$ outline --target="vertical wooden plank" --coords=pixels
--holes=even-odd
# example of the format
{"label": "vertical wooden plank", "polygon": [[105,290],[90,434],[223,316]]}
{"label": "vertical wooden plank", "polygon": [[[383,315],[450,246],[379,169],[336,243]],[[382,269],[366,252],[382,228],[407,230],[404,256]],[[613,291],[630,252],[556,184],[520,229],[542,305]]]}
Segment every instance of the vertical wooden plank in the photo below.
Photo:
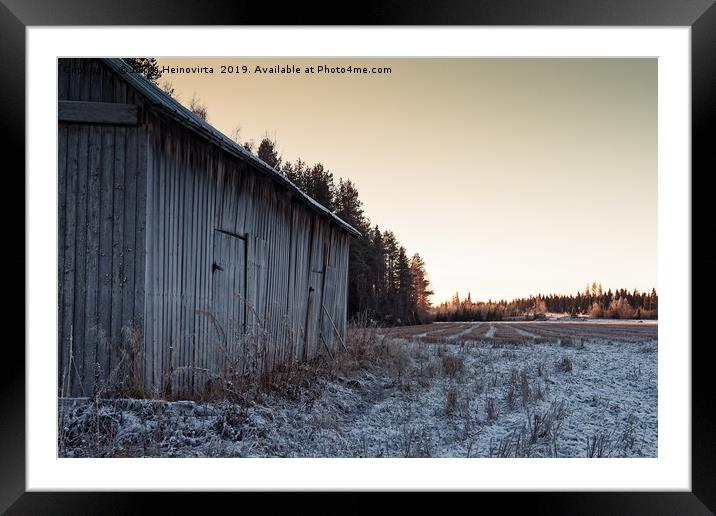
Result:
{"label": "vertical wooden plank", "polygon": [[119,103],[127,103],[127,83],[123,80],[115,79],[114,92],[114,102]]}
{"label": "vertical wooden plank", "polygon": [[63,328],[65,308],[64,297],[66,278],[65,272],[66,268],[66,236],[68,197],[67,191],[68,131],[67,124],[59,123],[58,128],[58,210],[59,208],[57,233],[58,245],[58,266],[57,273],[58,299],[58,336],[58,393],[63,396],[62,388],[64,384],[64,371],[66,367],[66,361],[69,351],[69,343],[63,340]]}
{"label": "vertical wooden plank", "polygon": [[314,235],[316,230],[315,219],[314,217],[310,217],[311,225],[311,230],[308,245],[308,249],[306,276],[308,280],[307,284],[308,288],[304,295],[306,296],[305,309],[306,313],[304,327],[304,341],[303,360],[306,361],[311,357],[310,352],[311,339],[313,338],[311,330],[311,313],[312,299],[315,295],[314,288],[310,282],[311,274],[312,258],[314,246]]}
{"label": "vertical wooden plank", "polygon": [[99,176],[99,242],[97,307],[98,335],[96,360],[101,370],[103,379],[107,379],[110,371],[110,365],[109,348],[112,337],[111,330],[111,321],[112,309],[111,300],[112,286],[111,282],[112,262],[113,185],[114,157],[114,128],[110,126],[103,126],[100,133],[101,157]]}
{"label": "vertical wooden plank", "polygon": [[[99,283],[99,238],[101,155],[101,128],[97,126],[89,126],[88,167],[88,201],[87,224],[86,257],[86,276],[85,280],[86,288],[85,313],[85,342],[83,347],[84,361],[84,376],[83,380],[85,392],[92,394],[94,385],[95,364],[97,359],[97,349],[99,337],[97,300]],[[101,96],[101,79],[98,74],[97,63],[93,59],[90,63],[90,77],[83,82],[89,85],[89,100],[98,100]]]}
{"label": "vertical wooden plank", "polygon": [[249,185],[246,197],[245,196],[247,206],[246,211],[247,237],[246,245],[247,265],[247,292],[246,301],[247,305],[246,318],[247,331],[251,335],[255,334],[256,330],[256,319],[255,315],[256,305],[256,278],[255,255],[255,238],[257,229],[255,225],[255,216],[253,198],[255,194],[255,177],[252,176]]}
{"label": "vertical wooden plank", "polygon": [[293,356],[294,360],[299,360],[302,338],[302,324],[300,315],[299,290],[300,271],[302,270],[302,256],[300,243],[304,242],[305,238],[302,237],[304,226],[298,224],[302,207],[293,203],[293,217],[291,222],[293,235],[291,253],[292,253],[291,276],[291,294],[289,304],[291,314],[293,347]]}
{"label": "vertical wooden plank", "polygon": [[[130,293],[134,297],[133,301],[132,316],[140,332],[140,340],[145,343],[146,323],[144,316],[145,312],[147,277],[146,273],[147,253],[146,226],[147,228],[148,164],[147,135],[144,125],[136,128],[137,147],[135,185],[135,202],[136,208],[134,232],[134,270],[133,289]],[[147,349],[144,343],[142,349],[142,362],[147,363]]]}
{"label": "vertical wooden plank", "polygon": [[241,334],[240,340],[237,344],[236,353],[240,355],[242,371],[245,366],[246,361],[246,357],[243,353],[245,341],[246,323],[246,301],[245,301],[247,290],[247,243],[244,239],[240,244],[238,252],[238,262],[239,264],[237,272],[237,290],[240,295],[238,308],[239,312],[239,330]]}
{"label": "vertical wooden plank", "polygon": [[123,223],[125,216],[124,212],[125,204],[124,196],[125,188],[125,156],[126,128],[117,126],[115,135],[114,148],[114,171],[112,193],[113,198],[112,203],[114,208],[112,214],[112,259],[111,282],[111,325],[110,332],[111,338],[110,367],[113,371],[119,364],[123,337],[122,332],[122,279],[124,255],[123,249],[125,228]]}
{"label": "vertical wooden plank", "polygon": [[[60,280],[63,284],[61,337],[62,347],[60,370],[63,371],[66,386],[64,395],[79,395],[78,391],[72,389],[73,377],[76,383],[76,376],[71,362],[70,349],[73,339],[75,308],[76,264],[77,260],[76,238],[77,216],[79,202],[78,189],[78,163],[79,141],[79,129],[77,125],[67,126],[66,163],[65,173],[66,177],[66,206],[64,216],[65,223],[61,230],[64,234],[63,244],[64,250],[63,267],[60,272]],[[76,354],[73,347],[72,354]]]}
{"label": "vertical wooden plank", "polygon": [[115,102],[115,85],[116,81],[113,72],[106,67],[102,62],[100,65],[100,74],[102,82],[100,101],[105,102]]}
{"label": "vertical wooden plank", "polygon": [[192,171],[196,192],[196,207],[194,211],[194,236],[195,244],[194,248],[197,255],[197,267],[195,277],[195,334],[194,362],[201,372],[195,381],[196,392],[203,392],[208,378],[203,371],[206,367],[204,359],[205,339],[204,321],[206,317],[203,313],[207,308],[204,302],[205,263],[204,248],[204,229],[202,224],[204,211],[204,199],[203,176],[201,172],[201,156],[197,157],[195,153],[192,153]]}
{"label": "vertical wooden plank", "polygon": [[[123,125],[115,127],[113,175],[112,188],[112,259],[111,282],[111,325],[110,329],[111,345],[109,352],[110,375],[119,365],[123,340],[122,328],[123,324],[123,293],[124,251],[124,241],[126,229],[124,225],[125,215],[125,189],[126,179],[125,175],[126,159],[126,129]],[[106,75],[113,81],[113,94],[115,102],[124,103],[126,98],[126,85],[123,81],[115,80],[111,73]]]}
{"label": "vertical wooden plank", "polygon": [[184,387],[185,369],[179,369],[185,367],[184,349],[182,335],[182,315],[181,311],[182,295],[181,273],[182,255],[180,251],[181,241],[181,219],[184,195],[182,189],[182,157],[185,139],[181,139],[177,144],[174,156],[175,162],[173,177],[173,192],[172,196],[173,216],[172,224],[173,240],[172,290],[173,294],[172,305],[173,309],[172,320],[172,338],[175,348],[177,373],[175,380],[177,388],[177,392],[180,396],[184,395]]}
{"label": "vertical wooden plank", "polygon": [[[234,288],[235,296],[235,306],[237,321],[237,337],[233,351],[235,355],[239,371],[243,371],[246,366],[246,359],[244,351],[246,343],[246,279],[247,275],[246,264],[246,242],[242,241],[237,253],[238,267],[236,274]],[[234,171],[235,191],[233,217],[232,223],[236,233],[241,235],[245,234],[245,208],[243,204],[245,176],[241,164],[233,163]]]}
{"label": "vertical wooden plank", "polygon": [[237,327],[237,315],[236,278],[236,270],[239,250],[238,248],[237,237],[227,236],[229,248],[228,258],[230,263],[227,280],[228,280],[227,293],[227,340],[226,359],[229,359],[233,364]]}
{"label": "vertical wooden plank", "polygon": [[161,128],[157,120],[156,125],[152,127],[153,200],[151,214],[153,232],[151,241],[152,249],[152,295],[149,301],[152,306],[152,326],[153,330],[152,343],[153,347],[152,358],[153,363],[152,374],[152,382],[154,387],[159,393],[162,389],[162,364],[161,360],[162,350],[161,330],[162,320],[161,313],[162,299],[161,294],[163,266],[162,256],[163,236],[163,227],[162,222],[163,218],[162,187],[163,157],[161,151],[159,132]]}
{"label": "vertical wooden plank", "polygon": [[170,188],[168,199],[169,213],[169,257],[167,265],[169,269],[168,299],[170,312],[168,324],[169,341],[172,347],[172,361],[171,365],[172,373],[172,392],[175,397],[180,394],[180,382],[181,376],[176,369],[182,365],[181,348],[178,338],[178,327],[179,323],[178,306],[178,237],[177,233],[178,223],[178,189],[177,184],[178,180],[179,154],[181,146],[176,134],[173,130],[170,134],[172,141],[171,163],[169,180]]}
{"label": "vertical wooden plank", "polygon": [[275,195],[275,189],[272,187],[268,192],[267,212],[268,217],[266,257],[267,267],[266,321],[268,336],[268,343],[270,347],[268,360],[269,362],[268,368],[273,368],[275,364],[278,344],[277,335],[277,325],[278,321],[275,316],[276,297],[275,286],[275,281],[278,275],[276,268],[276,261],[279,250],[276,244],[276,235],[279,230],[276,216],[277,210]]}
{"label": "vertical wooden plank", "polygon": [[68,72],[69,66],[66,59],[62,58],[58,58],[58,100],[68,100],[69,90],[69,76]]}
{"label": "vertical wooden plank", "polygon": [[85,307],[85,334],[83,350],[84,358],[83,382],[85,392],[91,395],[93,392],[95,367],[99,335],[97,298],[99,282],[99,231],[100,201],[101,149],[101,129],[96,126],[89,126],[89,144],[88,189],[87,193],[88,205],[86,233],[86,271],[85,284],[86,288]]}
{"label": "vertical wooden plank", "polygon": [[[206,201],[206,210],[204,214],[205,242],[204,240],[207,274],[209,279],[205,293],[209,301],[208,309],[216,316],[212,298],[215,279],[211,273],[211,269],[214,258],[214,238],[213,223],[216,211],[216,184],[219,179],[217,170],[215,169],[216,155],[209,151],[206,155],[205,181],[206,187],[205,199]],[[216,368],[215,361],[218,336],[215,325],[208,317],[205,321],[206,329],[206,344],[205,357],[207,368],[211,369],[214,375],[216,372]]]}
{"label": "vertical wooden plank", "polygon": [[128,326],[134,322],[134,309],[135,249],[135,229],[137,217],[136,190],[137,158],[137,152],[138,136],[136,127],[126,128],[125,141],[124,200],[122,224],[123,228],[122,257],[120,284],[122,293],[122,306],[121,327]]}
{"label": "vertical wooden plank", "polygon": [[[216,212],[219,208],[216,201],[218,183],[221,179],[217,166],[217,154],[208,150],[206,157],[207,161],[205,177],[206,191],[205,197],[207,205],[204,222],[206,234],[205,245],[207,274],[209,279],[206,294],[209,301],[209,311],[216,317],[221,318],[221,303],[215,306],[213,295],[216,279],[211,272],[215,257],[216,236],[213,230]],[[213,374],[217,374],[217,348],[220,337],[215,324],[208,318],[205,323],[207,327],[206,338],[206,364]]]}
{"label": "vertical wooden plank", "polygon": [[[213,237],[213,243],[210,261],[212,262],[211,283],[211,298],[212,302],[211,306],[211,310],[213,326],[209,329],[210,335],[209,342],[216,343],[220,347],[222,338],[221,333],[221,329],[223,329],[225,317],[223,311],[224,304],[223,300],[220,279],[216,276],[221,273],[213,264],[219,264],[222,260],[222,248],[223,240],[216,233]],[[218,366],[215,360],[215,356],[213,352],[214,346],[212,345],[210,350],[209,367],[213,375],[218,373]]]}
{"label": "vertical wooden plank", "polygon": [[194,258],[194,269],[192,277],[192,293],[193,297],[191,318],[192,322],[191,330],[192,340],[192,363],[196,369],[192,378],[192,392],[197,395],[203,392],[202,384],[205,376],[201,369],[200,360],[200,340],[199,335],[201,319],[201,296],[200,291],[203,272],[202,268],[200,238],[201,204],[201,195],[200,186],[194,153],[191,153],[189,162],[193,195],[191,237],[191,251]]}
{"label": "vertical wooden plank", "polygon": [[[73,343],[74,362],[72,368],[74,375],[72,381],[72,392],[84,395],[84,367],[85,329],[86,325],[85,312],[87,285],[86,281],[87,259],[87,189],[89,173],[89,158],[88,154],[89,140],[89,126],[80,126],[78,160],[78,210],[76,231],[78,236],[75,243],[75,283],[74,296],[75,304],[71,331]],[[71,98],[80,100],[89,98],[89,81],[86,75],[78,72],[72,72],[69,77]],[[72,60],[72,65],[77,66],[79,60]]]}
{"label": "vertical wooden plank", "polygon": [[190,383],[193,365],[191,358],[191,341],[188,330],[189,324],[188,304],[191,293],[189,286],[189,270],[195,268],[190,251],[191,205],[191,199],[192,193],[188,165],[190,144],[185,144],[181,150],[181,156],[178,185],[180,189],[180,206],[178,215],[179,229],[179,239],[177,243],[177,250],[179,257],[178,265],[179,287],[179,309],[180,314],[179,321],[179,336],[181,348],[182,365],[185,369],[181,377],[182,381],[182,390],[187,397],[190,393]]}
{"label": "vertical wooden plank", "polygon": [[90,89],[92,70],[91,60],[79,59],[75,60],[76,66],[75,70],[83,70],[82,72],[76,71],[72,73],[72,80],[78,84],[76,91],[76,98],[71,99],[85,101],[91,100]]}
{"label": "vertical wooden plank", "polygon": [[[200,243],[202,281],[200,286],[203,309],[216,317],[213,296],[214,283],[215,279],[212,273],[212,265],[214,261],[214,224],[216,213],[214,206],[217,174],[214,169],[215,165],[214,153],[209,149],[203,147],[197,165],[197,176],[200,181],[201,194],[200,223]],[[200,351],[202,367],[210,371],[206,378],[212,377],[215,373],[214,354],[218,337],[215,324],[210,316],[204,315],[200,321],[201,347]]]}
{"label": "vertical wooden plank", "polygon": [[170,267],[168,256],[169,250],[170,221],[168,200],[169,194],[169,181],[171,162],[171,142],[164,132],[163,124],[159,134],[160,142],[161,163],[160,176],[160,199],[159,214],[161,251],[159,257],[161,283],[157,300],[159,304],[160,316],[159,340],[160,346],[159,358],[161,375],[160,379],[162,392],[166,391],[169,372],[169,350],[171,346],[170,336],[167,327],[169,316],[168,308],[170,303],[169,297],[168,282]]}
{"label": "vertical wooden plank", "polygon": [[193,194],[191,213],[191,228],[190,237],[191,241],[190,250],[194,264],[193,276],[190,275],[192,298],[190,319],[191,323],[190,330],[192,343],[191,354],[191,359],[194,369],[191,380],[191,389],[193,394],[200,394],[202,390],[201,386],[204,376],[200,368],[200,342],[198,334],[200,323],[200,288],[202,272],[201,267],[201,257],[199,241],[200,203],[200,185],[198,179],[194,153],[190,153],[188,166]]}
{"label": "vertical wooden plank", "polygon": [[156,339],[155,332],[155,325],[156,321],[154,309],[155,278],[156,272],[154,262],[156,258],[156,226],[155,222],[156,202],[156,182],[154,137],[152,126],[153,121],[151,117],[145,128],[147,191],[145,213],[144,217],[145,223],[145,276],[144,317],[144,336],[143,340],[145,353],[144,372],[144,384],[145,392],[149,395],[156,384],[154,376]]}
{"label": "vertical wooden plank", "polygon": [[351,236],[345,233],[344,238],[344,258],[342,270],[343,274],[343,279],[341,283],[343,291],[343,296],[341,305],[342,315],[342,336],[345,342],[348,336],[347,331],[347,319],[348,281],[348,272],[350,264],[350,256],[349,252],[351,243]]}
{"label": "vertical wooden plank", "polygon": [[[259,279],[257,286],[257,290],[259,294],[259,307],[258,311],[260,319],[261,328],[262,358],[262,370],[265,371],[269,360],[271,351],[270,347],[272,344],[267,337],[270,337],[269,327],[270,321],[267,320],[268,286],[268,246],[266,240],[259,238],[257,241],[257,248],[259,251],[257,276]],[[268,211],[264,211],[265,217]]]}
{"label": "vertical wooden plank", "polygon": [[177,143],[173,132],[169,132],[166,147],[168,156],[166,206],[167,222],[167,252],[165,265],[167,270],[164,301],[166,305],[165,336],[165,341],[169,346],[171,351],[166,357],[168,361],[166,368],[170,375],[169,380],[171,387],[172,395],[176,395],[177,386],[175,381],[176,377],[175,371],[177,364],[177,350],[174,331],[175,325],[175,302],[176,294],[175,290],[176,260],[176,212],[175,199],[176,161]]}
{"label": "vertical wooden plank", "polygon": [[290,305],[291,309],[292,329],[292,336],[294,344],[294,359],[299,361],[302,338],[302,324],[300,314],[300,308],[301,304],[298,300],[299,297],[300,273],[303,269],[303,259],[301,243],[305,242],[306,239],[302,236],[305,231],[305,227],[297,224],[300,219],[302,208],[294,203],[293,210],[292,231],[294,235],[292,249],[292,256],[293,258],[291,267],[292,279]]}
{"label": "vertical wooden plank", "polygon": [[74,252],[75,261],[74,278],[74,299],[73,320],[70,335],[73,350],[72,383],[71,391],[77,395],[85,395],[84,382],[84,368],[85,326],[86,320],[85,316],[86,294],[87,290],[86,281],[87,257],[87,221],[89,165],[88,155],[89,139],[89,126],[78,126],[77,177],[77,190],[76,199],[77,211],[75,229],[76,234]]}
{"label": "vertical wooden plank", "polygon": [[[98,342],[98,359],[102,372],[104,381],[109,380],[112,369],[112,350],[119,341],[120,336],[113,333],[113,273],[114,249],[113,245],[114,229],[114,218],[115,130],[114,126],[102,126],[102,163],[100,208],[101,212],[100,235],[100,286],[98,294],[98,317],[103,338]],[[101,66],[102,74],[101,97],[103,101],[114,101],[114,86],[115,82],[111,73],[106,67]]]}
{"label": "vertical wooden plank", "polygon": [[[320,300],[317,309],[318,320],[317,320],[319,335],[319,339],[323,339],[324,342],[328,342],[324,326],[324,313],[323,306],[326,299],[326,290],[327,270],[329,262],[330,244],[330,235],[326,240],[326,233],[322,231],[323,241],[321,247],[323,250],[321,264],[320,289]],[[333,228],[329,228],[329,236],[332,229]]]}

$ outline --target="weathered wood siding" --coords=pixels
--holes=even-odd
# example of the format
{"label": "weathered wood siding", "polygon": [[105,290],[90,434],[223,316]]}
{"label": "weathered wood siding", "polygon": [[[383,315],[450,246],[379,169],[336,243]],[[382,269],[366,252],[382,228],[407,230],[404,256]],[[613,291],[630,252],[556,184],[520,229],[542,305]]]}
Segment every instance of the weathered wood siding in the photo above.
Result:
{"label": "weathered wood siding", "polygon": [[[116,109],[88,104],[62,104],[71,112],[59,121],[59,250],[59,387],[63,395],[92,395],[97,371],[100,385],[110,384],[121,358],[127,328],[135,327],[140,346],[141,379],[147,395],[191,396],[203,392],[213,380],[226,373],[260,372],[298,360],[307,360],[325,352],[334,354],[345,337],[349,234],[334,221],[308,207],[303,199],[261,172],[250,160],[240,159],[194,132],[146,99],[101,62],[93,59],[60,59],[58,101],[117,103],[126,106]],[[129,106],[136,105],[137,121],[119,114],[136,111]]]}
{"label": "weathered wood siding", "polygon": [[[141,328],[144,311],[144,285],[146,177],[145,139],[142,127],[60,122],[58,128],[58,356],[59,387],[63,394],[91,395],[95,387],[95,373],[103,385],[119,362],[123,328],[135,323]],[[58,100],[105,102],[141,105],[143,99],[96,60],[63,59],[58,62]]]}
{"label": "weathered wood siding", "polygon": [[[147,388],[179,396],[201,392],[211,381],[228,370],[240,372],[268,370],[294,360],[309,359],[327,350],[334,353],[345,334],[347,267],[349,235],[325,217],[315,213],[246,162],[236,158],[191,133],[180,124],[152,115],[148,131],[149,181],[147,212],[147,293],[145,339],[148,352],[145,375]],[[337,328],[324,315],[329,312]]]}

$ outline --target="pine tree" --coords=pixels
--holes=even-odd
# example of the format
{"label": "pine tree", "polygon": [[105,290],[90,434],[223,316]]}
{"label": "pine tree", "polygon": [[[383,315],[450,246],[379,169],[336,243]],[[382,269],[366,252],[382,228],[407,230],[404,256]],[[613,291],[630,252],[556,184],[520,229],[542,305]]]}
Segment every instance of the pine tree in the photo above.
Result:
{"label": "pine tree", "polygon": [[122,58],[124,62],[130,66],[135,72],[139,73],[155,84],[157,84],[162,75],[161,69],[159,67],[155,58],[141,57],[143,58]]}
{"label": "pine tree", "polygon": [[306,170],[306,163],[299,157],[294,165],[289,162],[286,162],[281,170],[282,174],[299,188],[304,191],[306,191],[305,181],[306,182],[305,172]]}
{"label": "pine tree", "polygon": [[411,259],[410,265],[412,284],[413,298],[412,302],[415,308],[417,323],[423,323],[428,321],[428,312],[431,306],[430,299],[434,292],[430,290],[430,283],[428,279],[425,263],[419,254],[415,253]]}
{"label": "pine tree", "polygon": [[308,170],[305,188],[306,193],[325,207],[332,211],[334,207],[335,186],[333,176],[331,172],[324,168],[323,164],[317,163]]}
{"label": "pine tree", "polygon": [[340,218],[352,226],[358,228],[364,225],[364,213],[362,207],[362,203],[359,197],[358,192],[353,183],[349,180],[345,181],[339,179],[338,187],[336,191],[334,204],[335,212]]}
{"label": "pine tree", "polygon": [[411,324],[415,324],[416,315],[411,300],[413,296],[412,287],[412,281],[409,261],[404,246],[399,246],[396,262],[397,275],[396,304],[394,310],[398,315],[400,323],[410,322]]}
{"label": "pine tree", "polygon": [[258,158],[274,169],[279,170],[281,165],[282,159],[278,154],[276,142],[266,136],[261,141],[258,148],[257,153]]}
{"label": "pine tree", "polygon": [[385,304],[386,292],[386,266],[385,247],[382,233],[376,224],[370,235],[369,253],[368,258],[369,280],[371,288],[371,301],[369,307],[375,313],[382,312],[382,308]]}
{"label": "pine tree", "polygon": [[389,230],[382,233],[382,245],[383,243],[382,255],[384,259],[384,265],[383,269],[384,273],[382,292],[379,308],[380,313],[383,314],[384,320],[391,324],[395,323],[395,310],[398,305],[398,268],[397,264],[398,258],[398,242],[393,232]]}

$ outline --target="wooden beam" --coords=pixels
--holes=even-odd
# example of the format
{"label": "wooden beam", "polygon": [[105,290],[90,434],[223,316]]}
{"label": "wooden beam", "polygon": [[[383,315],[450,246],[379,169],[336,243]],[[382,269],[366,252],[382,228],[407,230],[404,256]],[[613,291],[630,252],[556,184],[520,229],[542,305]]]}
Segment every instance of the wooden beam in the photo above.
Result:
{"label": "wooden beam", "polygon": [[347,347],[336,326],[332,318],[326,308],[322,303],[322,307],[332,325],[332,326],[342,345],[343,349],[347,352]]}
{"label": "wooden beam", "polygon": [[334,357],[324,338],[322,333],[319,334],[320,339],[323,343],[325,348],[329,355],[331,359],[334,359]]}
{"label": "wooden beam", "polygon": [[136,104],[113,103],[99,102],[69,101],[58,101],[58,121],[65,122],[119,125],[138,125],[139,121],[139,110]]}

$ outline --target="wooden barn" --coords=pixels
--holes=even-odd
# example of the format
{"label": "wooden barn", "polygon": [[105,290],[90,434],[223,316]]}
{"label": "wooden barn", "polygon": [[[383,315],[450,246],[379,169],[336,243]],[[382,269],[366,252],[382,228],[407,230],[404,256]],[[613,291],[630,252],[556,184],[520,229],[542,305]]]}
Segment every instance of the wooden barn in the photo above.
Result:
{"label": "wooden barn", "polygon": [[109,385],[119,369],[131,366],[146,394],[199,395],[215,378],[229,372],[265,371],[292,361],[304,361],[325,352],[333,354],[343,345],[346,333],[347,275],[350,240],[360,233],[298,189],[294,184],[178,103],[119,59],[58,59],[58,175],[59,389],[62,396],[91,396],[97,385]]}

